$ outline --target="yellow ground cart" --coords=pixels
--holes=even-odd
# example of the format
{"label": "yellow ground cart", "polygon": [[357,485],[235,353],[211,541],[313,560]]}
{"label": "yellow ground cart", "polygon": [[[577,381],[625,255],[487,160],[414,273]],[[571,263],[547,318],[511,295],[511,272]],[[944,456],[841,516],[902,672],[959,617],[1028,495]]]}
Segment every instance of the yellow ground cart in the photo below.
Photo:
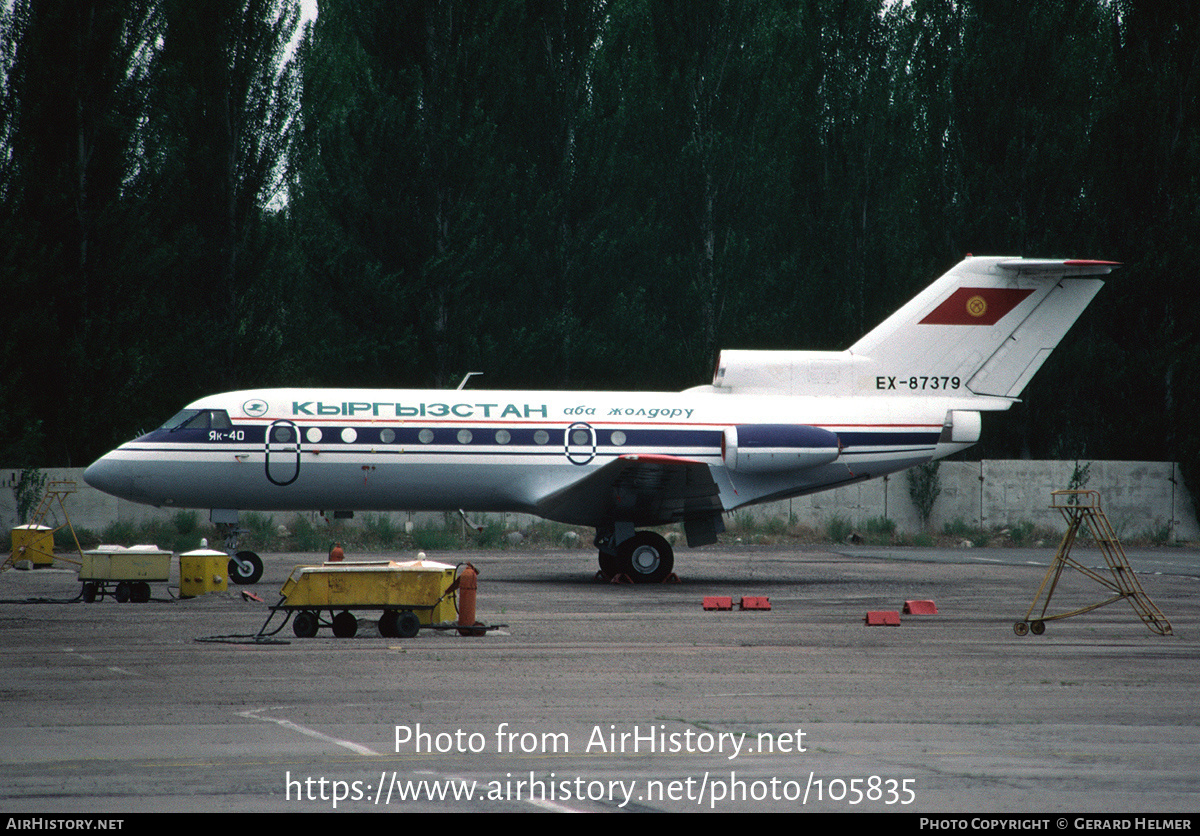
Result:
{"label": "yellow ground cart", "polygon": [[[317,566],[296,566],[281,589],[281,600],[273,607],[258,636],[272,635],[282,629],[290,618],[295,636],[302,638],[314,637],[321,626],[328,626],[339,639],[353,637],[357,631],[357,618],[353,612],[360,610],[380,610],[379,629],[382,636],[409,638],[417,635],[421,627],[455,621],[457,609],[454,590],[455,567],[427,560],[405,562],[388,561],[368,562],[332,562]],[[266,630],[278,612],[284,613],[284,621],[269,634]]]}
{"label": "yellow ground cart", "polygon": [[167,582],[169,577],[172,552],[163,551],[152,545],[141,545],[128,548],[117,546],[105,546],[82,553],[79,576],[82,586],[81,597],[83,601],[90,603],[110,595],[121,603],[129,602],[142,603],[150,600],[150,582]]}

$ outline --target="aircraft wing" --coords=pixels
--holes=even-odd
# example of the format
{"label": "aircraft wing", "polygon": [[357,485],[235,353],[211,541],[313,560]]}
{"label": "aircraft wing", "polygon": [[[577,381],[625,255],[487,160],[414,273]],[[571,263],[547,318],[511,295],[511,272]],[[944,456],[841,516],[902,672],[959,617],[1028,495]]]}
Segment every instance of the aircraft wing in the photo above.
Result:
{"label": "aircraft wing", "polygon": [[720,512],[719,490],[707,463],[675,456],[630,454],[616,459],[568,486],[555,491],[537,503],[537,513],[543,517],[573,524],[598,526],[615,519],[628,520],[637,526],[660,525]]}

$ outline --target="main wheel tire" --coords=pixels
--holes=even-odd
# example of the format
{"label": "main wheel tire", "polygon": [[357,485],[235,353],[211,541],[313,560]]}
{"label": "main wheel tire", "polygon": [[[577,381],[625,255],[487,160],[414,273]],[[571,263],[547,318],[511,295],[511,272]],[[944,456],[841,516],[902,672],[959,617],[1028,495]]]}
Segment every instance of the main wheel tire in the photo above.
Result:
{"label": "main wheel tire", "polygon": [[239,585],[248,585],[256,583],[261,577],[263,573],[263,564],[261,558],[255,553],[248,551],[241,551],[236,554],[236,559],[230,559],[228,567],[229,578]]}
{"label": "main wheel tire", "polygon": [[636,583],[658,583],[664,580],[673,570],[673,551],[669,543],[659,534],[649,531],[640,531],[618,546],[618,566],[620,571],[627,575]]}
{"label": "main wheel tire", "polygon": [[316,636],[319,625],[319,621],[316,613],[309,611],[300,611],[295,614],[293,620],[293,633],[299,638],[310,638]]}
{"label": "main wheel tire", "polygon": [[335,616],[332,621],[332,627],[334,635],[339,638],[351,638],[355,636],[357,632],[357,619],[350,611],[343,611]]}
{"label": "main wheel tire", "polygon": [[598,559],[600,572],[607,578],[612,578],[620,571],[619,567],[620,565],[619,558],[615,555],[600,551],[598,554]]}

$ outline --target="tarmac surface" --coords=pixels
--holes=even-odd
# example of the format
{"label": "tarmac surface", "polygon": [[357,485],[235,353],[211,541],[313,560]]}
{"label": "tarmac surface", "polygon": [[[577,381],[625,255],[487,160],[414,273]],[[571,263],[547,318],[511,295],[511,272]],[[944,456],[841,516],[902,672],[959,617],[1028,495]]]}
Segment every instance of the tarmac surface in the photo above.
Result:
{"label": "tarmac surface", "polygon": [[[74,568],[0,573],[0,810],[7,814],[129,814],[141,812],[638,811],[789,811],[996,814],[1167,814],[1200,812],[1200,551],[1181,548],[1127,550],[1145,591],[1174,627],[1169,637],[1150,632],[1125,600],[1048,625],[1044,635],[1015,635],[1053,556],[1053,549],[940,550],[726,545],[677,553],[678,584],[627,586],[597,582],[592,551],[463,551],[428,555],[451,564],[468,560],[479,569],[479,619],[498,628],[479,638],[426,629],[410,640],[379,636],[376,612],[361,611],[355,638],[295,638],[289,625],[269,642],[253,642],[292,567],[323,559],[303,554],[267,554],[260,584],[179,600],[176,580],[154,586],[148,603],[81,602]],[[1069,569],[1055,594],[1050,614],[1107,598],[1104,589]],[[932,600],[937,615],[901,615],[900,626],[866,626],[866,611],[900,611],[907,600]],[[705,611],[704,596],[766,596],[770,610]],[[1100,563],[1099,553],[1076,547],[1075,557]],[[242,589],[254,590],[266,603],[243,599]]]}

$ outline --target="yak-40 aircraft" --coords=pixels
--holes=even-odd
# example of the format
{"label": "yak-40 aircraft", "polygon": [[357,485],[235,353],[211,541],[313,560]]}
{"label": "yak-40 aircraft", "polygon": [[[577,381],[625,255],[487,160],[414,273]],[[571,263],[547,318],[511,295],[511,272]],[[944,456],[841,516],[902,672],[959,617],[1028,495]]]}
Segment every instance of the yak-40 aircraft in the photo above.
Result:
{"label": "yak-40 aircraft", "polygon": [[[712,383],[676,393],[452,390],[266,389],[217,394],[196,401],[158,428],[110,452],[86,469],[86,483],[121,498],[157,506],[212,509],[214,522],[236,523],[238,511],[336,511],[453,510],[528,513],[569,524],[594,527],[601,570],[643,582],[660,581],[673,570],[673,549],[664,536],[644,528],[681,522],[690,547],[712,544],[724,529],[723,515],[743,506],[821,491],[907,469],[967,448],[981,437],[981,412],[1007,410],[1096,293],[1115,262],[968,257],[844,352],[722,350]],[[236,552],[230,562],[234,580],[251,584],[261,575],[261,561],[251,552]]]}

